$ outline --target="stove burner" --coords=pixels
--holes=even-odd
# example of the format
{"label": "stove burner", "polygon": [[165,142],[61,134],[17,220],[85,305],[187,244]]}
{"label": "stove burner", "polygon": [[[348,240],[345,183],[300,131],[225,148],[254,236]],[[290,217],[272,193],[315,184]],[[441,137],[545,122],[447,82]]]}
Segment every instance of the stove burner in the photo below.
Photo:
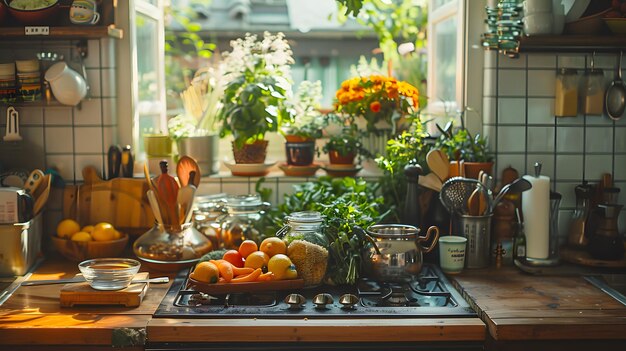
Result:
{"label": "stove burner", "polygon": [[[189,270],[184,270],[179,273],[156,312],[154,317],[179,318],[368,318],[416,318],[432,316],[443,317],[449,316],[462,317],[476,316],[467,303],[451,285],[438,267],[425,264],[419,276],[410,282],[400,283],[387,283],[363,278],[354,286],[332,286],[322,285],[306,289],[279,291],[236,293],[217,295],[208,294],[196,291],[194,286],[187,285]],[[291,297],[298,297],[297,301],[285,300]]]}

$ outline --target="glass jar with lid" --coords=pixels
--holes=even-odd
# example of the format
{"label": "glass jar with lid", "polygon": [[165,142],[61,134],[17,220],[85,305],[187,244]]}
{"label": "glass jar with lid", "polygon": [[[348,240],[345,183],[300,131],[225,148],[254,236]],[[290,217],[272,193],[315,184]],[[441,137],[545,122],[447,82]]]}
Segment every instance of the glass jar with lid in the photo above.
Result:
{"label": "glass jar with lid", "polygon": [[191,223],[186,223],[181,226],[174,226],[168,227],[158,224],[138,238],[133,245],[133,250],[136,256],[150,267],[160,271],[176,271],[194,264],[205,254],[213,249],[211,242],[201,233],[196,230]]}
{"label": "glass jar with lid", "polygon": [[262,222],[265,217],[266,211],[269,207],[269,203],[262,201],[259,195],[236,195],[227,197],[224,205],[226,213],[218,218],[220,230],[218,237],[219,248],[232,249],[237,249],[243,240],[250,239],[258,242],[260,238],[261,228]]}
{"label": "glass jar with lid", "polygon": [[326,241],[323,232],[323,225],[324,217],[319,212],[313,211],[304,211],[302,212],[295,212],[285,217],[285,226],[276,233],[277,237],[283,238],[290,242],[299,239],[308,241],[325,247]]}
{"label": "glass jar with lid", "polygon": [[579,81],[577,69],[565,68],[561,68],[558,72],[556,78],[555,105],[555,116],[560,117],[576,117],[578,113],[578,99]]}
{"label": "glass jar with lid", "polygon": [[582,87],[582,100],[584,113],[588,115],[603,115],[605,89],[604,72],[600,69],[591,68],[585,75]]}
{"label": "glass jar with lid", "polygon": [[210,195],[196,197],[193,213],[193,221],[196,229],[206,236],[211,242],[213,247],[219,247],[220,224],[218,220],[220,217],[226,213],[225,205],[227,195],[223,193]]}

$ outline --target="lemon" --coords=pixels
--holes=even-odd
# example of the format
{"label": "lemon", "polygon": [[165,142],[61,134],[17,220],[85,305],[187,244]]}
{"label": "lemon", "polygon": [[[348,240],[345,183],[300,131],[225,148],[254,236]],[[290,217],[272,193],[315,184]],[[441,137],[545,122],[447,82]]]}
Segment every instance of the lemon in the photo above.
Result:
{"label": "lemon", "polygon": [[80,231],[71,236],[71,240],[76,241],[85,242],[93,240],[90,234],[86,232]]}
{"label": "lemon", "polygon": [[211,283],[216,283],[219,278],[219,271],[216,265],[210,262],[205,261],[198,264],[190,276],[194,279],[202,282]]}
{"label": "lemon", "polygon": [[80,226],[75,220],[69,219],[65,219],[60,222],[59,223],[57,227],[57,235],[61,238],[63,238],[68,239],[72,237],[72,235],[80,231]]}
{"label": "lemon", "polygon": [[94,226],[92,225],[89,225],[85,226],[80,230],[84,232],[91,233],[93,232]]}
{"label": "lemon", "polygon": [[117,239],[117,231],[111,224],[107,223],[98,223],[94,228],[91,234],[93,240],[98,241],[109,241]]}
{"label": "lemon", "polygon": [[270,258],[268,265],[268,271],[274,273],[275,279],[279,280],[286,279],[293,279],[298,276],[296,271],[295,273],[295,267],[289,257],[283,254],[277,254]]}
{"label": "lemon", "polygon": [[265,252],[268,256],[272,257],[278,254],[287,254],[287,246],[285,242],[281,239],[277,237],[270,237],[265,239],[264,239],[259,247],[259,250]]}
{"label": "lemon", "polygon": [[246,259],[243,267],[257,269],[267,265],[269,260],[269,256],[265,253],[261,251],[257,251],[250,253]]}

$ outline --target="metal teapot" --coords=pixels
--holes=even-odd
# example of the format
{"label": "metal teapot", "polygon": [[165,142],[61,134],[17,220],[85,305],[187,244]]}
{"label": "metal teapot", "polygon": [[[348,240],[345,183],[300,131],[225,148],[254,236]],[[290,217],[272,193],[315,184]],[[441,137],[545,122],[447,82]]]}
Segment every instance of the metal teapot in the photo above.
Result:
{"label": "metal teapot", "polygon": [[[372,245],[364,250],[362,254],[366,273],[371,277],[379,281],[392,282],[400,282],[410,280],[421,271],[423,263],[423,254],[431,251],[436,246],[439,236],[439,229],[435,226],[429,227],[425,236],[418,236],[420,229],[413,226],[401,224],[381,224],[368,227],[366,232],[372,239]],[[429,240],[431,235],[435,235],[429,247],[424,247],[421,243]]]}

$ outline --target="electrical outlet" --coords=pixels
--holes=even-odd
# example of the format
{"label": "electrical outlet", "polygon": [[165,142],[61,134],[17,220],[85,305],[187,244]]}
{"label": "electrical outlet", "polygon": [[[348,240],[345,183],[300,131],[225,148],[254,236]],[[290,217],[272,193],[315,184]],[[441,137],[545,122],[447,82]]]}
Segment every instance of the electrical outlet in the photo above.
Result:
{"label": "electrical outlet", "polygon": [[25,29],[25,35],[49,35],[49,27],[47,26],[26,26]]}

